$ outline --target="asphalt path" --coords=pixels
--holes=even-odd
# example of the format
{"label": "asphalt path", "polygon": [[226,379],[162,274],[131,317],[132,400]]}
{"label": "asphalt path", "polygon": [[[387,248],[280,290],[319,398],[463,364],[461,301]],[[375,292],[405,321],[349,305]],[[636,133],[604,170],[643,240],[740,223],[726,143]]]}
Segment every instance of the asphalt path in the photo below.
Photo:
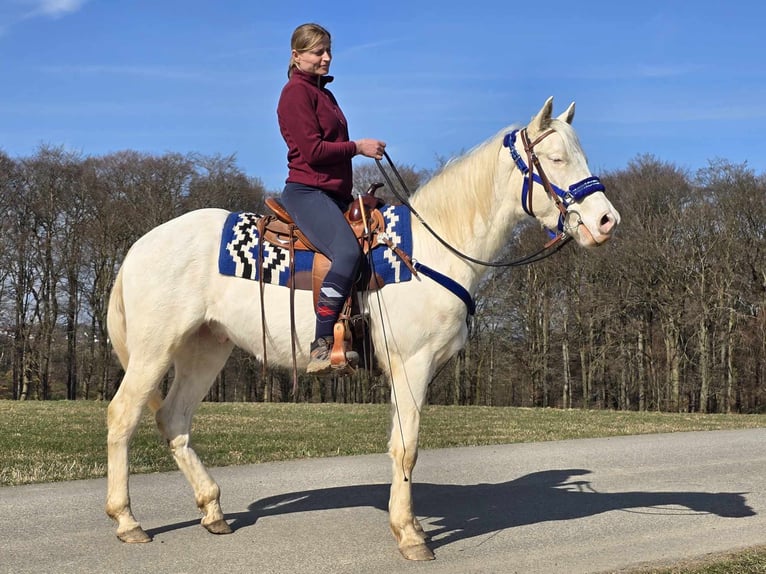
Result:
{"label": "asphalt path", "polygon": [[386,455],[356,456],[216,468],[211,471],[223,490],[222,503],[234,534],[219,537],[201,528],[189,485],[178,472],[131,476],[133,510],[154,542],[132,546],[117,541],[113,523],[103,513],[106,479],[0,488],[0,572],[5,573],[280,573],[588,573],[616,571],[650,563],[664,563],[766,543],[766,429],[749,430],[681,433],[421,451],[414,479],[415,510],[432,539],[436,562],[408,563],[400,555],[388,528],[386,513],[390,464]]}

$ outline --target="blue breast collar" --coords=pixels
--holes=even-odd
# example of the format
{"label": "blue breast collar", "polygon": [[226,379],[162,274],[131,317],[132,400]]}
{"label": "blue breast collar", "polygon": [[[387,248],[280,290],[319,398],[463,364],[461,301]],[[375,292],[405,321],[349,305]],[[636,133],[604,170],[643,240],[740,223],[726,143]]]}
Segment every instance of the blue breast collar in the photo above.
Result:
{"label": "blue breast collar", "polygon": [[476,310],[475,302],[471,295],[464,287],[454,280],[447,276],[415,260],[411,261],[415,269],[420,273],[430,278],[450,291],[463,301],[467,308],[469,315],[474,315]]}

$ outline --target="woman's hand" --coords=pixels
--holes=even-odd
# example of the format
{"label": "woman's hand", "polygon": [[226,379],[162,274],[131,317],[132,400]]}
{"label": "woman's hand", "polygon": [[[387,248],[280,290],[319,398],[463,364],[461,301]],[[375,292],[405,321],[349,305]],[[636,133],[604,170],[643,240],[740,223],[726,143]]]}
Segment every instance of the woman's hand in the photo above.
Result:
{"label": "woman's hand", "polygon": [[383,154],[385,150],[386,144],[385,142],[374,139],[366,138],[355,141],[357,155],[361,155],[379,160],[383,158]]}

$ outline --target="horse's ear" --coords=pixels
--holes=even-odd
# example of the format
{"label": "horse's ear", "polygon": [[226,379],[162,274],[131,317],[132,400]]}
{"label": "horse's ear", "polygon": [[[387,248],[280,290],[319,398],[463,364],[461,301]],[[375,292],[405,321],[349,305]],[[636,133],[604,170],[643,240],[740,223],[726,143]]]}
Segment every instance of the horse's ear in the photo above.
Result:
{"label": "horse's ear", "polygon": [[553,98],[552,96],[547,99],[539,113],[533,118],[528,127],[529,130],[534,133],[539,133],[548,127],[551,121],[553,105]]}
{"label": "horse's ear", "polygon": [[565,122],[571,125],[575,114],[575,104],[576,103],[572,102],[564,113],[561,114],[557,119]]}

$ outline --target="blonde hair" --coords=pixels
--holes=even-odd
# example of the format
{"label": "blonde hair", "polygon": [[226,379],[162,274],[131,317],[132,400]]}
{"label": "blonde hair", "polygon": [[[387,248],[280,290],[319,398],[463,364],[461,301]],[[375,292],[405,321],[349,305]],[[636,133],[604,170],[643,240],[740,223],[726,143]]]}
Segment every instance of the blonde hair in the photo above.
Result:
{"label": "blonde hair", "polygon": [[331,35],[325,28],[315,23],[308,23],[298,26],[294,31],[291,38],[291,55],[287,73],[289,79],[295,66],[295,63],[292,57],[292,50],[299,52],[309,51],[326,39],[329,43],[331,40]]}

